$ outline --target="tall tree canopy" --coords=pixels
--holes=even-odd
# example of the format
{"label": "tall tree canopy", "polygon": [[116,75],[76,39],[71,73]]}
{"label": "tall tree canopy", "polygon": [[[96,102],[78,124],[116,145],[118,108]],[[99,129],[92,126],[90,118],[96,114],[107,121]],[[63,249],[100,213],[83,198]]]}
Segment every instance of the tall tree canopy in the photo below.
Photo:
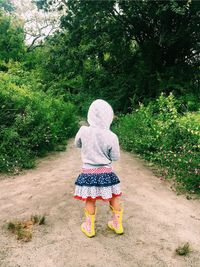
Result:
{"label": "tall tree canopy", "polygon": [[[178,94],[183,94],[191,90],[199,89],[196,84],[199,66],[200,46],[200,1],[157,0],[153,1],[147,0],[128,0],[124,1],[120,0],[96,1],[85,0],[51,1],[37,1],[38,5],[48,7],[59,5],[59,9],[64,7],[65,13],[61,19],[62,31],[50,39],[51,45],[51,55],[46,63],[49,72],[54,77],[74,79],[80,81],[78,90],[84,91],[98,97],[103,97],[107,99],[111,97],[118,110],[127,111],[131,101],[157,97],[161,91],[167,92],[172,91]],[[77,83],[69,83],[77,92]]]}
{"label": "tall tree canopy", "polygon": [[8,12],[13,12],[15,10],[13,4],[10,0],[0,0],[0,8],[3,9]]}

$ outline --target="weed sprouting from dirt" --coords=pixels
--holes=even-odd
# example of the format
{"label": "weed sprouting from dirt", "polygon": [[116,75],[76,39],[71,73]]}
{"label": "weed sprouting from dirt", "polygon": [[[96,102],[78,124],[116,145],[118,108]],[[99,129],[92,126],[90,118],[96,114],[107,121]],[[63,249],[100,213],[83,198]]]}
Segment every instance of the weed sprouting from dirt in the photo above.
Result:
{"label": "weed sprouting from dirt", "polygon": [[46,223],[46,217],[44,216],[38,215],[35,215],[31,216],[31,222],[32,220],[34,224],[43,225]]}
{"label": "weed sprouting from dirt", "polygon": [[191,252],[191,248],[189,243],[188,242],[183,245],[179,246],[176,250],[176,254],[181,256],[185,256],[189,254]]}
{"label": "weed sprouting from dirt", "polygon": [[26,242],[30,241],[32,238],[33,225],[44,225],[46,222],[46,218],[45,216],[37,215],[32,215],[30,219],[29,220],[17,221],[8,222],[7,225],[7,229],[14,234],[15,234],[16,238],[19,240]]}

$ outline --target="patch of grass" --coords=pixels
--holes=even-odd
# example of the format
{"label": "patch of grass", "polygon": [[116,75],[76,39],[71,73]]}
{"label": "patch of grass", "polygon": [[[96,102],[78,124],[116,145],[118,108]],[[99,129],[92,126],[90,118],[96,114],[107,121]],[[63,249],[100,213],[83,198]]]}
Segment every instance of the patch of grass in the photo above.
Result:
{"label": "patch of grass", "polygon": [[30,241],[32,238],[33,225],[44,225],[46,222],[46,218],[45,216],[37,215],[32,215],[30,219],[29,220],[19,221],[8,222],[7,227],[7,229],[15,235],[17,239],[26,242]]}
{"label": "patch of grass", "polygon": [[32,220],[34,224],[43,225],[46,223],[46,217],[44,216],[38,215],[35,215],[31,216],[31,222]]}
{"label": "patch of grass", "polygon": [[46,222],[46,217],[44,216],[42,216],[39,221],[39,225],[44,225]]}
{"label": "patch of grass", "polygon": [[28,221],[23,222],[17,221],[13,222],[9,222],[7,225],[7,229],[13,233],[14,234],[15,234],[17,239],[26,242],[30,241],[32,237],[31,224],[28,223]]}
{"label": "patch of grass", "polygon": [[16,233],[18,241],[19,240],[23,240],[21,241],[27,242],[31,240],[32,238],[32,232],[29,230],[21,228],[19,228]]}
{"label": "patch of grass", "polygon": [[181,256],[185,256],[189,254],[191,252],[191,248],[189,243],[188,242],[183,245],[179,246],[176,250],[176,254]]}
{"label": "patch of grass", "polygon": [[10,221],[7,225],[7,229],[12,232],[16,229],[16,227],[15,223],[11,222]]}

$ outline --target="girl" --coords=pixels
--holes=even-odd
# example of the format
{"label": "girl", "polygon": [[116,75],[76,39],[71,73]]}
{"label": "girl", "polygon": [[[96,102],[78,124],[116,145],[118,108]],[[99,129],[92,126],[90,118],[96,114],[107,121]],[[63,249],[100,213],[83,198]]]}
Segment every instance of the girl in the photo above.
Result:
{"label": "girl", "polygon": [[112,166],[111,165],[112,161],[118,160],[120,155],[118,137],[109,129],[113,119],[113,111],[111,106],[106,101],[98,99],[93,102],[89,108],[87,119],[90,127],[84,126],[81,127],[75,137],[75,146],[81,149],[82,162],[83,162],[82,172],[78,177],[75,183],[75,189],[74,198],[85,201],[85,210],[86,220],[81,226],[81,230],[86,236],[91,237],[95,236],[95,232],[96,200],[99,199],[110,202],[110,206],[113,213],[113,219],[108,222],[108,227],[118,234],[123,234],[122,217],[123,211],[119,204],[118,198],[121,194],[120,184],[120,180],[112,170]]}

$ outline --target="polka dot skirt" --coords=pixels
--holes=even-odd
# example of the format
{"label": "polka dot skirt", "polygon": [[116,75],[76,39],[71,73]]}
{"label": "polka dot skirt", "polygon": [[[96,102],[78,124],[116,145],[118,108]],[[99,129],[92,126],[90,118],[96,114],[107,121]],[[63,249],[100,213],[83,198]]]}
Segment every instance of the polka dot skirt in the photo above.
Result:
{"label": "polka dot skirt", "polygon": [[120,181],[116,174],[114,172],[113,173],[111,168],[101,167],[102,168],[88,169],[88,174],[86,169],[84,169],[80,175],[78,177],[75,182],[75,189],[74,198],[77,199],[85,201],[88,200],[95,200],[100,199],[104,201],[109,201],[114,197],[120,196],[122,193],[120,187]]}

